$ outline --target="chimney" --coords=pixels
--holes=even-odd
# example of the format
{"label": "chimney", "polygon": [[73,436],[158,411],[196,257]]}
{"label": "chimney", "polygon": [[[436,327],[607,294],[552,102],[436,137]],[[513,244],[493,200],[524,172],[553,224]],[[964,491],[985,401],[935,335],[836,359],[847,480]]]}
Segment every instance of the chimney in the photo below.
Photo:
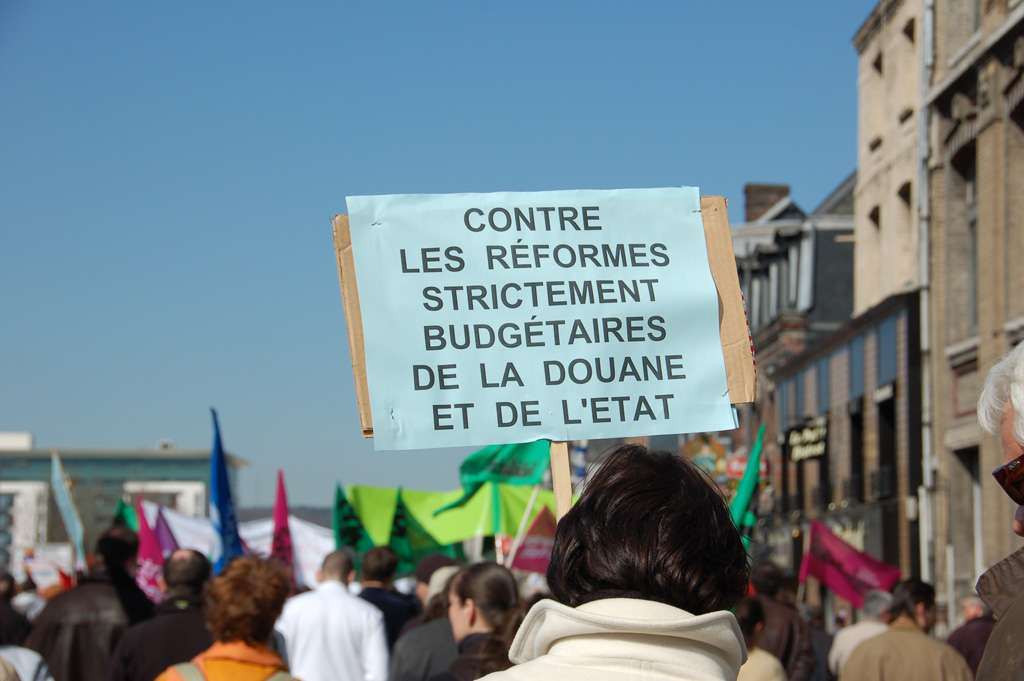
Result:
{"label": "chimney", "polygon": [[745,222],[754,222],[764,215],[769,209],[781,200],[789,196],[791,188],[787,185],[747,183],[744,188],[745,200]]}

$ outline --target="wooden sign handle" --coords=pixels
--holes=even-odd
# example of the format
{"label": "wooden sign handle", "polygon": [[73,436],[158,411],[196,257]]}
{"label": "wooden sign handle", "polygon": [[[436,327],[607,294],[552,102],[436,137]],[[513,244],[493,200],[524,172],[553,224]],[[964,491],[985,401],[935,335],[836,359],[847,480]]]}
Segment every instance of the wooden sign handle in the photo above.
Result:
{"label": "wooden sign handle", "polygon": [[560,520],[571,507],[572,499],[572,488],[568,447],[568,443],[564,441],[550,441],[550,464],[552,476],[552,485],[555,497],[556,511],[556,519]]}

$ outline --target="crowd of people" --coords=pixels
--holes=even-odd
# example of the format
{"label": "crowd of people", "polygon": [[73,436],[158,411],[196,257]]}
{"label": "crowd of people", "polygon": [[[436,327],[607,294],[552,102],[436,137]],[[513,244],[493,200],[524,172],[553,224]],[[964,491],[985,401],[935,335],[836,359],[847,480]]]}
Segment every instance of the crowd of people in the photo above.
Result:
{"label": "crowd of people", "polygon": [[[548,593],[524,600],[514,574],[495,562],[460,565],[439,553],[424,558],[415,569],[416,593],[405,595],[393,586],[399,557],[386,546],[366,551],[358,576],[352,553],[340,549],[324,557],[316,588],[297,595],[288,569],[274,560],[250,555],[234,559],[215,577],[205,555],[185,548],[166,557],[161,582],[167,598],[154,606],[133,581],[139,540],[130,529],[115,526],[99,539],[91,573],[73,588],[43,602],[30,588],[18,595],[10,575],[0,575],[0,680],[31,681],[289,681],[471,681],[486,676],[489,681],[617,681],[622,678],[766,681],[998,680],[1024,678],[1024,654],[1013,638],[1023,613],[1024,548],[1017,551],[986,573],[962,602],[965,623],[943,642],[930,635],[938,617],[934,587],[912,576],[897,583],[890,592],[865,593],[859,619],[827,634],[819,607],[797,603],[791,577],[770,561],[751,566],[740,536],[716,487],[686,458],[627,444],[608,456],[557,527],[547,579]],[[983,428],[1002,437],[1006,465],[993,475],[1018,506],[1012,529],[1024,537],[1024,344],[989,372],[978,411]]]}

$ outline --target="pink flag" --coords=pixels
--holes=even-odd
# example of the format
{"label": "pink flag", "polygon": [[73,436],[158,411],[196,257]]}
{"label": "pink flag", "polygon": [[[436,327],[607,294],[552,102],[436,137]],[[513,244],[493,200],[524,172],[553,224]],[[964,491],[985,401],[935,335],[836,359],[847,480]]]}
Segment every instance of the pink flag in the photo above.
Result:
{"label": "pink flag", "polygon": [[869,589],[888,591],[901,577],[900,569],[878,560],[866,553],[859,551],[836,536],[822,522],[811,520],[809,550],[805,555],[800,570],[799,581],[803,583],[810,574],[831,590],[858,608],[862,607],[864,596]]}
{"label": "pink flag", "polygon": [[147,522],[142,503],[142,498],[138,496],[136,506],[139,525],[138,531],[139,539],[138,565],[136,575],[136,582],[150,600],[157,604],[166,598],[159,584],[164,558],[159,541]]}
{"label": "pink flag", "polygon": [[276,558],[289,567],[293,567],[293,556],[292,541],[288,521],[288,508],[283,475],[283,470],[278,470],[276,499],[273,514],[274,528],[270,555]]}
{"label": "pink flag", "polygon": [[154,532],[159,544],[162,553],[165,559],[171,553],[179,548],[178,544],[175,537],[162,512],[162,507],[158,506]]}
{"label": "pink flag", "polygon": [[542,574],[546,573],[550,560],[555,536],[556,520],[550,509],[544,507],[534,520],[519,546],[514,559],[510,567],[520,570]]}

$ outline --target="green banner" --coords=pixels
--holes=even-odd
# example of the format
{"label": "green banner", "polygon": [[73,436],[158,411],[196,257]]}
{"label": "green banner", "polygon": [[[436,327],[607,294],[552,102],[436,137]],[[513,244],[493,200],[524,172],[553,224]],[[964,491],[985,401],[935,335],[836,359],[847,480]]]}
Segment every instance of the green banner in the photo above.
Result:
{"label": "green banner", "polygon": [[494,445],[480,450],[469,456],[460,466],[460,477],[464,492],[463,496],[449,504],[435,510],[435,514],[440,514],[465,503],[486,483],[496,483],[533,486],[541,483],[550,459],[550,443],[545,439],[536,442],[506,445]]}
{"label": "green banner", "polygon": [[335,537],[335,545],[337,549],[346,546],[350,547],[359,555],[375,545],[363,525],[359,517],[347,499],[340,484],[336,482],[336,490],[332,518],[332,525]]}
{"label": "green banner", "polygon": [[[433,511],[462,497],[463,491],[435,492],[402,489],[402,499],[406,510],[441,545],[453,544],[477,536],[490,536],[494,533],[491,491],[489,482],[463,505],[435,517]],[[349,500],[361,519],[366,530],[376,545],[388,545],[398,494],[398,489],[360,486],[351,486],[349,490]],[[533,490],[529,487],[506,485],[498,485],[499,507],[499,529],[504,534],[515,535]],[[555,512],[554,493],[547,490],[541,490],[528,520],[532,521],[544,506]]]}
{"label": "green banner", "polygon": [[138,519],[135,509],[130,505],[125,502],[123,498],[119,498],[116,505],[113,516],[113,525],[127,527],[138,533]]}

